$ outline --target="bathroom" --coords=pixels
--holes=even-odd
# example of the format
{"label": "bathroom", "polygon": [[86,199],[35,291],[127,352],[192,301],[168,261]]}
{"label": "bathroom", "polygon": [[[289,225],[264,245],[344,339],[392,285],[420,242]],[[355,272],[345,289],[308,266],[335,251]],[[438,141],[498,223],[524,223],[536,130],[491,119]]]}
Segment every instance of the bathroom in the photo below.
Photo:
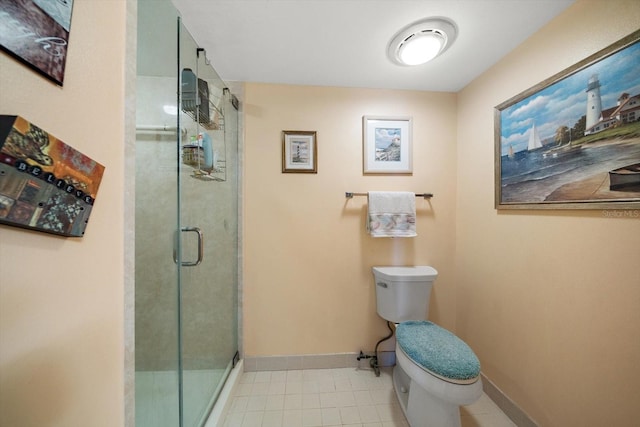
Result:
{"label": "bathroom", "polygon": [[[370,266],[394,263],[434,265],[440,274],[431,299],[431,318],[464,339],[480,357],[484,374],[542,426],[634,425],[640,373],[635,363],[640,356],[637,306],[640,296],[636,246],[640,231],[637,217],[599,210],[498,212],[494,209],[493,106],[633,32],[640,21],[640,6],[634,1],[578,1],[459,93],[422,92],[244,83],[242,100],[244,111],[242,250],[242,339],[245,362],[258,363],[273,356],[338,355],[370,349],[387,329],[376,313]],[[0,425],[78,425],[133,425],[133,256],[135,100],[135,2],[94,2],[77,0],[74,6],[73,44],[63,90],[34,75],[6,55],[0,55],[0,106],[3,114],[21,113],[106,165],[105,175],[86,236],[80,240],[53,238],[6,227],[0,229]],[[361,175],[362,115],[390,114],[414,117],[414,152],[414,175],[389,178]],[[418,237],[409,241],[371,239],[363,231],[364,198],[345,199],[344,192],[377,189],[434,193],[432,201],[417,200]],[[281,130],[291,129],[318,131],[318,174],[281,174]]]}

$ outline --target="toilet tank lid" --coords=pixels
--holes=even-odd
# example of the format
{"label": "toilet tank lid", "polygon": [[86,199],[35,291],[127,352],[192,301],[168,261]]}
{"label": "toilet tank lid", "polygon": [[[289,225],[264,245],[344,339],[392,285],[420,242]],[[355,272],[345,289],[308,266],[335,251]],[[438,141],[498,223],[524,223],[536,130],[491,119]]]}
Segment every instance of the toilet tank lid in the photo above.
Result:
{"label": "toilet tank lid", "polygon": [[437,277],[438,273],[433,267],[427,266],[382,266],[380,267],[373,267],[373,272],[376,277],[390,281],[394,281],[398,280],[405,281],[433,281]]}

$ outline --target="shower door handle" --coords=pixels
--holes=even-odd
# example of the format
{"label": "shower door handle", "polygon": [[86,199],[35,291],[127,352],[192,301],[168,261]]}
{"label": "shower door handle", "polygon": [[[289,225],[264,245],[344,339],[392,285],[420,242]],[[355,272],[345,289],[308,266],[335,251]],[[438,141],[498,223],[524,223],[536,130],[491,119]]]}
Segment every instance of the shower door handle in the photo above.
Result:
{"label": "shower door handle", "polygon": [[[188,267],[197,266],[202,262],[204,249],[203,234],[200,228],[196,227],[183,227],[180,232],[193,232],[197,234],[197,243],[198,247],[197,258],[195,261],[191,261],[187,262],[185,261],[181,262],[181,266]],[[175,263],[178,263],[177,254],[175,247],[174,248],[173,257]]]}

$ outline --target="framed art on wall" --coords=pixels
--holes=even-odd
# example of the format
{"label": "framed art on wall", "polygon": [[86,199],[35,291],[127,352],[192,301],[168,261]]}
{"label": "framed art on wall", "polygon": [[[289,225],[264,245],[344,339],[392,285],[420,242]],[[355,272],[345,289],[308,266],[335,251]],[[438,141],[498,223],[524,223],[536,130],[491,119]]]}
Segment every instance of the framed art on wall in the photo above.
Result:
{"label": "framed art on wall", "polygon": [[71,237],[82,237],[86,229],[104,172],[105,167],[67,144],[59,138],[20,116],[14,115],[0,115],[0,224]]}
{"label": "framed art on wall", "polygon": [[412,117],[397,117],[363,116],[363,174],[412,174]]}
{"label": "framed art on wall", "polygon": [[19,61],[62,87],[64,78],[73,4],[73,0],[0,0],[0,48]]}
{"label": "framed art on wall", "polygon": [[495,209],[640,209],[640,30],[494,108],[495,109]]}
{"label": "framed art on wall", "polygon": [[282,136],[282,173],[317,173],[317,146],[316,131],[283,131]]}

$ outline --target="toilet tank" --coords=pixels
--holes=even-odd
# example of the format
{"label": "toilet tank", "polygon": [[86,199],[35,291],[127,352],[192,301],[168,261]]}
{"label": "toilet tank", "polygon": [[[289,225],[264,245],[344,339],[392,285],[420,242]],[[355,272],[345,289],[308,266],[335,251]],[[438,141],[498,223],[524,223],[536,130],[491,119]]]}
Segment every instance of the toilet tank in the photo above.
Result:
{"label": "toilet tank", "polygon": [[434,268],[427,266],[412,266],[410,267],[373,267],[375,283],[377,306],[377,313],[384,319],[395,323],[399,323],[410,320],[427,320],[430,294],[435,279],[438,273]]}

